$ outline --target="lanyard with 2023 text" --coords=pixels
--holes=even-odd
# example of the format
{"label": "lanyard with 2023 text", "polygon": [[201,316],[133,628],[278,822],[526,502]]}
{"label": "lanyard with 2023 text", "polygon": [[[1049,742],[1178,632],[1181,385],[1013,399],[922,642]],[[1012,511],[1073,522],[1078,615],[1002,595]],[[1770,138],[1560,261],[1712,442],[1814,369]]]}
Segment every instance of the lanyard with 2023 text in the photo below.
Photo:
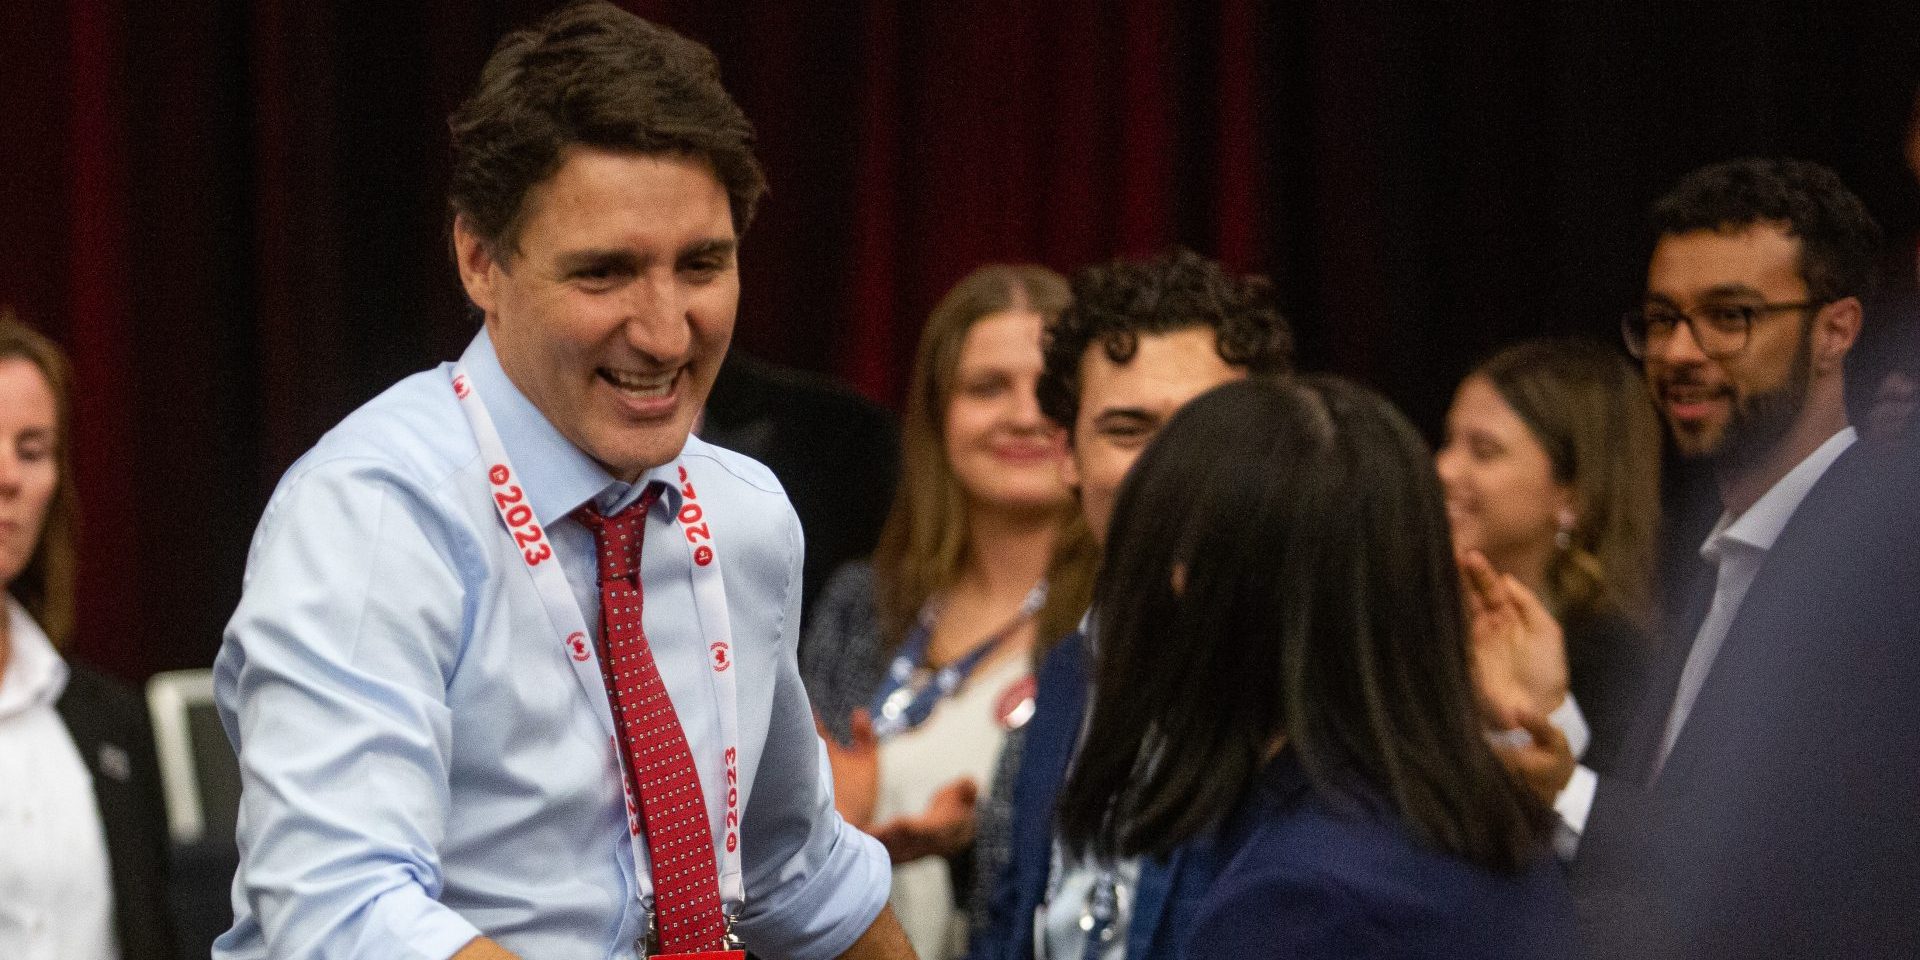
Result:
{"label": "lanyard with 2023 text", "polygon": [[[720,896],[729,921],[738,915],[745,899],[740,842],[738,695],[729,610],[711,522],[683,463],[677,470],[683,502],[677,519],[688,549],[696,617],[708,653],[707,660],[716,706],[725,773],[725,807],[719,865]],[[603,678],[584,617],[553,554],[551,542],[535,520],[495,425],[463,367],[452,369],[452,385],[481,449],[496,510],[533,580],[545,610],[611,741],[617,735]],[[652,914],[651,858],[642,835],[637,798],[630,783],[622,777],[639,897],[650,919]]]}

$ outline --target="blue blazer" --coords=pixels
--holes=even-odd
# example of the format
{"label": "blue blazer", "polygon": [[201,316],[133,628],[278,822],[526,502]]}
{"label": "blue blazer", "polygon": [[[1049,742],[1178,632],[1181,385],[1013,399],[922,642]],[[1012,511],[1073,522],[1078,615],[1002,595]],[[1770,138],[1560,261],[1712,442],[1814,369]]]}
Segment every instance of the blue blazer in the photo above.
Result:
{"label": "blue blazer", "polygon": [[1546,852],[1531,870],[1516,876],[1497,874],[1423,844],[1392,815],[1333,809],[1313,788],[1290,750],[1273,760],[1220,836],[1222,848],[1234,850],[1184,938],[1186,957],[1412,960],[1511,960],[1573,957],[1576,953],[1574,913],[1563,870]]}
{"label": "blue blazer", "polygon": [[[969,960],[1034,960],[1034,916],[1046,896],[1052,859],[1055,804],[1078,746],[1090,685],[1085,637],[1077,631],[1063,640],[1047,657],[1037,677],[1036,711],[1028,725],[1020,766],[1014,782],[1011,857],[995,882],[989,901],[987,926],[971,945]],[[1132,917],[1127,930],[1126,960],[1175,957],[1212,880],[1216,865],[1214,845],[1210,838],[1189,843],[1163,862],[1150,858],[1142,862]]]}
{"label": "blue blazer", "polygon": [[[1859,442],[1840,456],[1801,502],[1762,563],[1662,770],[1651,776],[1667,718],[1693,637],[1684,620],[1664,649],[1618,774],[1603,777],[1572,869],[1576,904],[1589,956],[1658,960],[1720,960],[1824,956],[1884,960],[1920,957],[1920,723],[1916,723],[1916,691],[1920,691],[1920,478],[1920,436],[1880,449]],[[1703,588],[1692,607],[1703,615],[1712,589],[1711,569],[1701,568]]]}

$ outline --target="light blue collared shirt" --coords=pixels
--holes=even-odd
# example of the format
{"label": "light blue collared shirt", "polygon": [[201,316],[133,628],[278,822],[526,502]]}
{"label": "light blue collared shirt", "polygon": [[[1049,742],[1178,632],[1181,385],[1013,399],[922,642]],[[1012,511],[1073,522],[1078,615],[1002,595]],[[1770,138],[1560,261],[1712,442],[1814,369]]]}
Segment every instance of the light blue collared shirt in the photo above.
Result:
{"label": "light blue collared shirt", "polygon": [[1714,596],[1690,648],[1668,720],[1656,770],[1664,767],[1725,640],[1734,619],[1765,558],[1798,507],[1829,468],[1857,440],[1857,432],[1851,425],[1836,433],[1779,480],[1747,510],[1737,516],[1724,513],[1699,550],[1701,557],[1717,566]]}
{"label": "light blue collared shirt", "polygon": [[[215,957],[445,958],[481,934],[528,958],[630,958],[644,929],[616,753],[587,690],[581,685],[493,504],[480,452],[443,367],[407,378],[345,419],[284,475],[252,540],[242,597],[215,665],[217,705],[241,760],[240,867],[232,887],[236,924],[216,943]],[[835,814],[829,773],[795,664],[802,544],[800,526],[777,480],[761,464],[690,437],[682,458],[698,486],[721,554],[738,674],[745,909],[734,929],[765,957],[823,960],[849,948],[885,906],[891,875],[885,850]],[[463,356],[589,626],[599,625],[594,539],[570,514],[588,500],[608,509],[632,501],[652,478],[670,482],[651,512],[641,560],[646,634],[696,761],[710,818],[719,824],[725,801],[718,718],[692,598],[688,554],[672,518],[681,504],[671,464],[628,486],[566,440],[507,378],[484,330]]]}

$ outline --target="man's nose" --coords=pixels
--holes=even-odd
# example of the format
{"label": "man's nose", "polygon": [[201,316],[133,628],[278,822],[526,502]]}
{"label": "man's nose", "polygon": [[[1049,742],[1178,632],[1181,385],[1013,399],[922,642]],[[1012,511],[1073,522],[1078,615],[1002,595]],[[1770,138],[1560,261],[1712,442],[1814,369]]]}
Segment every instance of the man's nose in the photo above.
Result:
{"label": "man's nose", "polygon": [[687,311],[688,297],[680,285],[671,279],[644,278],[635,283],[623,327],[628,344],[637,351],[660,363],[670,365],[683,361],[689,351],[692,337]]}
{"label": "man's nose", "polygon": [[1704,363],[1709,359],[1701,348],[1693,329],[1693,321],[1689,321],[1676,324],[1671,334],[1654,349],[1649,351],[1650,358],[1656,356],[1663,362],[1669,365],[1678,365]]}

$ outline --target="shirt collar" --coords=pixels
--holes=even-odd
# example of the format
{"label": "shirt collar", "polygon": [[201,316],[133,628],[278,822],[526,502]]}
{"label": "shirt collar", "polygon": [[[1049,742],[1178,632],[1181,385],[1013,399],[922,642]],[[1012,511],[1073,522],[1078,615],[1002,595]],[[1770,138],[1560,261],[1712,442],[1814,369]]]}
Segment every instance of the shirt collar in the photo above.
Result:
{"label": "shirt collar", "polygon": [[[498,431],[507,454],[520,477],[537,520],[551,526],[591,500],[604,513],[612,513],[636,500],[651,481],[662,481],[666,487],[659,503],[676,513],[681,503],[676,460],[650,470],[638,483],[629,484],[611,475],[603,466],[561,434],[544,415],[512,382],[501,366],[488,331],[483,327],[460,358]],[[689,445],[699,442],[690,436]]]}
{"label": "shirt collar", "polygon": [[0,677],[0,718],[10,717],[39,707],[54,705],[65,690],[70,670],[59,656],[44,632],[20,603],[9,594],[0,594],[5,600],[9,631],[10,656]]}
{"label": "shirt collar", "polygon": [[1784,476],[1747,510],[1738,516],[1724,513],[1700,549],[1701,556],[1715,562],[1729,545],[1736,544],[1764,553],[1771,548],[1801,503],[1828,469],[1857,439],[1857,431],[1849,425],[1831,437]]}

